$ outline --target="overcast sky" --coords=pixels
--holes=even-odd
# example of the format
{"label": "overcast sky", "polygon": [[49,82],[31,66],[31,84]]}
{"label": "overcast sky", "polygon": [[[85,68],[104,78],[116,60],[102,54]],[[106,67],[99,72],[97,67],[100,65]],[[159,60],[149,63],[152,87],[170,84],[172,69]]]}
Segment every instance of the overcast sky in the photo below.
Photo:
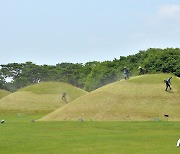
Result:
{"label": "overcast sky", "polygon": [[112,60],[121,56],[125,56],[137,53],[141,50],[145,50],[149,48],[155,48],[180,47],[180,0],[0,0],[0,64],[4,64],[16,62],[21,63],[28,61],[38,64],[45,64],[54,65],[63,62],[83,63],[96,60],[97,61]]}

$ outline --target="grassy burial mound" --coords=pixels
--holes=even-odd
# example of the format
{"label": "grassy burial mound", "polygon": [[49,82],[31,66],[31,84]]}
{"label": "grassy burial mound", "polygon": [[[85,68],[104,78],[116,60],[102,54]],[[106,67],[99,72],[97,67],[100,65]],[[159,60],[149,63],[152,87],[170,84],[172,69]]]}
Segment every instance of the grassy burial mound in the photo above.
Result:
{"label": "grassy burial mound", "polygon": [[5,90],[1,90],[0,88],[0,99],[10,94],[10,92]]}
{"label": "grassy burial mound", "polygon": [[172,90],[168,92],[165,91],[165,84],[163,80],[170,76],[167,74],[155,74],[153,75],[146,75],[135,77],[130,78],[132,79],[119,81],[105,86],[94,91],[77,99],[70,104],[58,109],[39,120],[45,121],[49,121],[53,120],[57,121],[66,120],[76,120],[80,119],[89,120],[98,120],[96,121],[107,120],[121,121],[128,120],[152,120],[156,119],[165,120],[165,114],[169,114],[169,120],[180,120],[180,81],[178,77],[173,76],[172,81]]}
{"label": "grassy burial mound", "polygon": [[[21,89],[20,90],[5,97],[0,100],[0,110],[19,112],[50,112],[66,104],[87,93],[86,91],[82,90],[71,85],[66,83],[56,82],[42,82],[42,83],[31,85]],[[65,90],[66,93],[67,103],[63,100],[62,99],[62,95]]]}

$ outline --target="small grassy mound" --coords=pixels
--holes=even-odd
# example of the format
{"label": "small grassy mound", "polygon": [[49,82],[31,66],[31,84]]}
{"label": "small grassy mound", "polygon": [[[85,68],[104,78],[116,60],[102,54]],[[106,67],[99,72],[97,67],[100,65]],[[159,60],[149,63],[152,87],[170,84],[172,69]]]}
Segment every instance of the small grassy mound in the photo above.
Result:
{"label": "small grassy mound", "polygon": [[89,120],[95,120],[99,121],[104,120],[134,120],[132,121],[141,120],[152,120],[156,119],[165,120],[164,114],[169,114],[169,120],[180,120],[180,81],[178,77],[172,76],[172,90],[167,92],[165,90],[165,86],[164,79],[172,75],[166,74],[153,74],[151,75],[146,75],[134,77],[127,80],[118,81],[100,88],[92,92],[77,99],[70,104],[62,107],[49,114],[41,119],[46,121],[50,120],[76,120],[80,119]]}
{"label": "small grassy mound", "polygon": [[[42,83],[31,85],[21,89],[20,90],[5,97],[0,100],[0,111],[2,111],[9,112],[7,111],[14,112],[50,112],[66,104],[87,93],[86,91],[82,90],[71,85],[66,83],[56,82],[42,82]],[[67,103],[61,99],[64,91],[67,93]]]}
{"label": "small grassy mound", "polygon": [[0,99],[10,94],[10,92],[5,90],[0,89]]}

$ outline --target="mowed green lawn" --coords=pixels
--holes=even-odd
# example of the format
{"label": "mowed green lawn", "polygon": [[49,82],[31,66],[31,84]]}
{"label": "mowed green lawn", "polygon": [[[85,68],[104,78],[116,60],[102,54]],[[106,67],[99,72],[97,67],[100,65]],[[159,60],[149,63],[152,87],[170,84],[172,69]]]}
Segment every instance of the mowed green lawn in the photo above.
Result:
{"label": "mowed green lawn", "polygon": [[0,153],[3,154],[25,153],[42,154],[40,153],[57,154],[117,154],[170,154],[168,153],[176,154],[180,154],[180,148],[177,148],[176,145],[177,140],[180,136],[180,122],[175,122],[161,121],[157,122],[153,121],[141,122],[101,122],[87,121],[83,122],[77,121],[72,122],[68,121],[64,122],[31,122],[32,119],[39,119],[42,115],[35,115],[15,114],[11,115],[5,114],[0,116],[1,120],[3,117],[6,121],[5,124],[0,124]]}

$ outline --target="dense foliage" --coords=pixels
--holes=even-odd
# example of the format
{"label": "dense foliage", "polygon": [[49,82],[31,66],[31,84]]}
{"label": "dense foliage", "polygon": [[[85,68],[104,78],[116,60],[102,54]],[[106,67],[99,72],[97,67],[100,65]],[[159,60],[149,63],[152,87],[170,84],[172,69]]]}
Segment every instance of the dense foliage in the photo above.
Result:
{"label": "dense foliage", "polygon": [[[115,59],[111,61],[98,62],[96,61],[92,62],[88,62],[84,64],[80,63],[72,64],[74,63],[61,63],[54,66],[46,65],[37,65],[31,62],[21,63],[12,63],[1,65],[0,74],[0,88],[5,89],[11,91],[15,91],[20,88],[34,83],[38,83],[42,81],[60,81],[69,83],[78,87],[83,88],[88,91],[91,91],[95,89],[104,85],[123,78],[123,70],[125,66],[131,71],[131,76],[140,74],[138,68],[139,66],[143,67],[146,71],[146,73],[158,73],[156,72],[172,73],[180,77],[180,48],[173,48],[161,49],[151,48],[145,51],[141,51],[134,55],[130,55],[126,57],[122,56],[121,55],[119,59]],[[7,77],[13,80],[10,82],[6,82]]]}

